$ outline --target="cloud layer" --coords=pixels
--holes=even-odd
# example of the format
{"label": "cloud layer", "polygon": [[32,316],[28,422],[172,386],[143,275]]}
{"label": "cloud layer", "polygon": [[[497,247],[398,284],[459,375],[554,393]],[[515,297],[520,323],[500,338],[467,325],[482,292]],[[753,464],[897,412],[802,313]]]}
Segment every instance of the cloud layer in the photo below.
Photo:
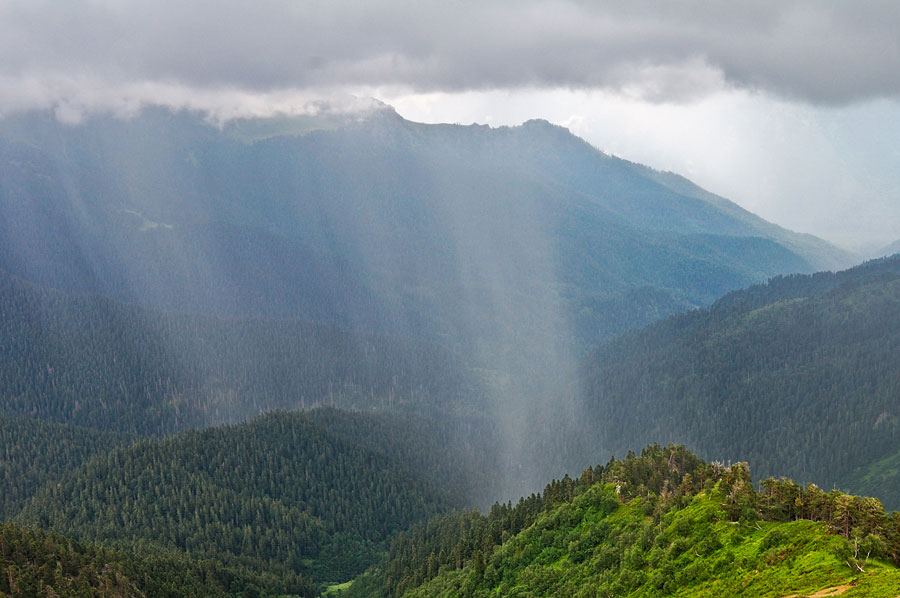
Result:
{"label": "cloud layer", "polygon": [[426,2],[407,0],[315,0],[300,2],[284,0],[112,1],[9,0],[0,5],[0,111],[47,105],[75,110],[100,104],[125,108],[162,97],[165,104],[196,93],[281,96],[288,93],[311,96],[390,86],[415,92],[554,87],[608,90],[653,101],[685,101],[727,87],[750,89],[816,104],[842,104],[879,97],[900,97],[900,3],[784,0],[742,2],[575,0],[505,0]]}

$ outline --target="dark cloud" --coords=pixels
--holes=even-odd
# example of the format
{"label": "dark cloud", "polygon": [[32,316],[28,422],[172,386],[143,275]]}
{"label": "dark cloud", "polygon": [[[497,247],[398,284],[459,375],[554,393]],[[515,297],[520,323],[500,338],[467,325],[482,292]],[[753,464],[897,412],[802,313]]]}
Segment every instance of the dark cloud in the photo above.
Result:
{"label": "dark cloud", "polygon": [[819,104],[839,104],[879,97],[900,97],[900,3],[889,1],[779,1],[715,2],[657,0],[607,1],[505,0],[423,2],[411,0],[316,0],[301,2],[291,0],[89,1],[13,0],[0,5],[0,111],[37,104],[79,106],[104,101],[123,104],[144,101],[151,89],[182,90],[184,96],[195,90],[272,93],[288,90],[314,91],[397,85],[415,91],[444,91],[553,86],[611,89],[658,101],[680,101],[729,85]]}

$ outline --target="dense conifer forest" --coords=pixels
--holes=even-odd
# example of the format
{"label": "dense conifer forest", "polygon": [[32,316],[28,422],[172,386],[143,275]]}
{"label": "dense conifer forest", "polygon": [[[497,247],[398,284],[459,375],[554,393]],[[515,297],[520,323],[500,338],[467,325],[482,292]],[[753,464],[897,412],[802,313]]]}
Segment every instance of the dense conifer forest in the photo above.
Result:
{"label": "dense conifer forest", "polygon": [[[245,425],[191,433],[165,441],[143,442],[95,460],[33,500],[20,519],[27,520],[43,507],[47,518],[70,517],[54,527],[70,527],[70,536],[10,523],[0,524],[0,596],[88,596],[317,596],[331,575],[344,574],[381,553],[385,557],[356,580],[328,593],[352,598],[532,596],[710,596],[806,595],[821,591],[887,598],[900,591],[900,513],[886,514],[879,501],[770,477],[755,487],[746,464],[706,463],[680,446],[649,446],[640,453],[586,469],[579,477],[552,480],[543,491],[506,504],[495,504],[486,514],[458,509],[412,525],[408,532],[384,533],[389,510],[360,519],[368,507],[344,485],[322,495],[311,460],[285,456],[294,447],[283,434],[305,437],[311,445],[327,441],[306,414],[274,414]],[[336,471],[378,495],[399,480],[390,472],[381,486],[357,477],[359,456],[345,450],[346,460],[320,445],[314,448],[319,471]],[[393,488],[393,501],[380,496],[379,504],[398,505],[400,518],[425,504],[408,489]],[[228,450],[216,457],[223,439],[243,441],[246,452],[267,457],[255,460]],[[164,448],[169,457],[164,470],[140,461],[152,458],[154,447]],[[302,501],[313,511],[328,511],[334,519],[305,517],[290,507]],[[221,472],[234,468],[241,487],[228,489]],[[389,552],[362,554],[366,546],[385,544],[393,536]],[[372,471],[381,472],[378,456],[362,459]],[[150,514],[156,529],[134,526]],[[191,477],[178,461],[194,460]],[[297,478],[310,482],[308,487],[291,490]],[[119,470],[114,480],[103,476],[112,466]],[[325,419],[333,422],[341,414],[325,411]],[[210,513],[227,526],[210,524]],[[431,483],[444,476],[435,470]],[[342,544],[325,548],[335,538]]]}
{"label": "dense conifer forest", "polygon": [[900,390],[900,255],[867,263],[844,272],[776,277],[766,284],[729,294],[709,308],[675,316],[599,348],[585,367],[586,407],[594,422],[617,422],[595,428],[599,444],[621,455],[633,441],[682,441],[692,443],[701,454],[724,459],[747,460],[760,476],[784,475],[830,488],[835,485],[864,494],[876,493],[892,508],[900,505],[895,467],[869,468],[870,464],[894,457],[900,436],[900,415],[896,399]]}
{"label": "dense conifer forest", "polygon": [[[38,112],[0,122],[0,596],[161,596],[423,598],[802,595],[841,586],[849,597],[900,595],[900,520],[878,501],[831,490],[834,486],[871,494],[900,507],[900,410],[900,255],[837,273],[783,276],[721,297],[722,293],[785,272],[845,265],[851,256],[818,239],[781,229],[679,177],[607,155],[546,120],[498,128],[414,124],[384,106],[362,118],[308,117],[235,121],[217,128],[192,113],[149,108],[132,119],[92,119],[70,128]],[[628,456],[554,481],[535,493],[552,472],[577,471],[612,454]],[[625,451],[646,444],[640,457]]]}
{"label": "dense conifer forest", "polygon": [[224,566],[221,562],[210,560],[198,561],[173,553],[147,554],[106,549],[93,544],[80,543],[55,533],[44,532],[10,523],[0,523],[0,596],[23,597],[92,598],[178,598],[188,596],[196,598],[240,597],[275,598],[289,592],[293,597],[312,598],[319,594],[317,586],[298,574],[285,579],[266,573],[257,574]]}
{"label": "dense conifer forest", "polygon": [[[322,408],[308,413],[275,412],[244,424],[189,432],[162,440],[146,440],[101,453],[68,472],[45,471],[45,485],[31,496],[15,520],[121,550],[138,550],[142,553],[215,561],[250,576],[266,575],[283,581],[286,593],[296,573],[319,582],[349,579],[377,558],[395,533],[440,512],[473,504],[478,496],[491,492],[489,479],[476,473],[497,468],[491,461],[497,450],[482,437],[486,430],[473,423],[461,423],[457,430],[419,416],[355,414]],[[63,436],[50,446],[78,446]],[[471,429],[469,439],[460,436],[467,426]]]}
{"label": "dense conifer forest", "polygon": [[22,508],[26,500],[43,485],[76,469],[90,458],[107,452],[128,442],[129,438],[123,435],[70,425],[10,416],[0,412],[0,486],[3,490],[0,494],[0,520],[10,518]]}
{"label": "dense conifer forest", "polygon": [[459,359],[445,349],[426,342],[355,333],[335,326],[295,321],[217,319],[212,317],[162,314],[98,297],[77,297],[39,288],[0,270],[0,357],[5,365],[0,371],[0,412],[138,435],[161,435],[185,429],[241,420],[271,409],[337,405],[362,408],[414,406],[440,407],[451,399],[472,400],[472,389]]}

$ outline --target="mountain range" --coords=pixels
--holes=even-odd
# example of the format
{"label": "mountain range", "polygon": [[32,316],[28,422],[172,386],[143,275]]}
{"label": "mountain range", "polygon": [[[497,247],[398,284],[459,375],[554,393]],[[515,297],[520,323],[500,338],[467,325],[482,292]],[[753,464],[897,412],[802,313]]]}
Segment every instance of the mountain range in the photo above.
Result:
{"label": "mountain range", "polygon": [[621,455],[636,442],[683,440],[711,458],[745,460],[762,476],[787,475],[796,479],[878,496],[894,509],[900,506],[895,464],[900,433],[896,398],[900,376],[900,255],[872,261],[842,272],[776,277],[764,284],[728,294],[708,308],[674,316],[598,348],[585,367],[585,404],[592,421],[615,421],[617,425],[597,428],[596,435],[600,444]]}
{"label": "mountain range", "polygon": [[[210,121],[192,112],[149,108],[130,118],[95,116],[73,126],[38,111],[0,119],[0,515],[0,593],[52,591],[61,595],[292,595],[411,596],[548,595],[702,595],[702,587],[736,595],[769,585],[795,595],[850,583],[858,595],[897,595],[897,522],[877,502],[810,485],[875,495],[891,507],[900,506],[897,396],[900,255],[853,266],[859,258],[816,238],[777,227],[680,177],[608,155],[546,120],[505,127],[419,124],[383,106],[367,113]],[[762,477],[788,475],[798,480],[767,480],[757,492],[749,472]],[[585,470],[581,477],[546,482],[551,476]],[[616,453],[626,458],[583,469]],[[809,583],[790,582],[802,569]]]}
{"label": "mountain range", "polygon": [[[561,128],[541,120],[500,128],[412,123],[386,107],[361,115],[240,120],[217,126],[192,113],[149,108],[131,119],[96,117],[74,126],[61,124],[45,113],[28,113],[0,121],[0,267],[32,283],[77,295],[94,295],[167,313],[230,318],[317,322],[360,332],[425,342],[458,356],[480,401],[480,410],[499,422],[511,464],[510,496],[541,483],[551,472],[585,465],[577,450],[532,451],[532,439],[571,428],[575,418],[574,386],[579,361],[592,346],[668,315],[710,304],[725,293],[787,272],[810,272],[852,263],[852,256],[818,239],[781,229],[681,178],[607,155]],[[250,396],[255,385],[246,385],[209,423],[250,416],[266,408]],[[258,343],[226,351],[240,364],[256,359]],[[289,407],[306,393],[294,387],[292,397],[273,406]]]}
{"label": "mountain range", "polygon": [[33,282],[74,292],[93,293],[166,310],[224,315],[303,318],[375,331],[470,341],[486,325],[498,327],[497,305],[502,299],[521,311],[545,308],[539,301],[558,302],[579,339],[589,345],[672,312],[710,303],[726,292],[786,272],[809,272],[851,264],[852,257],[816,238],[780,229],[675,175],[660,172],[604,154],[561,128],[540,120],[509,128],[417,124],[384,107],[362,118],[236,121],[219,128],[192,114],[149,109],[133,119],[97,118],[77,126],[61,125],[45,114],[29,114],[0,121],[0,266]]}

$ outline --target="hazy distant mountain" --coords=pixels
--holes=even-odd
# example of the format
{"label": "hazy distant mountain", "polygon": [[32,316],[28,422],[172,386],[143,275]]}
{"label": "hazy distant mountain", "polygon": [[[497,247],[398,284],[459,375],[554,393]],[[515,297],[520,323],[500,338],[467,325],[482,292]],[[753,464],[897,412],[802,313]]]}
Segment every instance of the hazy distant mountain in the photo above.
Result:
{"label": "hazy distant mountain", "polygon": [[890,256],[895,254],[900,253],[900,239],[894,242],[879,250],[878,254],[881,256]]}
{"label": "hazy distant mountain", "polygon": [[0,265],[33,281],[70,290],[97,292],[158,307],[207,313],[302,317],[379,330],[449,336],[479,334],[500,299],[517,310],[547,309],[541,302],[562,300],[564,320],[573,319],[582,339],[588,343],[686,307],[707,304],[725,292],[779,273],[835,268],[848,257],[819,240],[780,229],[682,179],[605,155],[564,130],[539,120],[503,129],[411,123],[387,109],[360,120],[274,119],[236,122],[219,129],[190,114],[151,110],[130,121],[99,117],[79,126],[60,125],[47,116],[33,114],[0,123]]}
{"label": "hazy distant mountain", "polygon": [[[539,452],[540,438],[565,439],[575,418],[574,388],[578,358],[592,345],[676,312],[711,303],[725,293],[781,273],[814,271],[843,264],[849,256],[819,240],[776,227],[680,178],[606,155],[562,128],[534,120],[517,127],[427,125],[408,122],[386,107],[360,118],[289,118],[237,121],[219,128],[192,114],[148,109],[135,119],[95,118],[77,126],[61,125],[48,115],[33,113],[0,122],[0,267],[40,284],[79,293],[89,292],[170,312],[328,322],[354,329],[424,340],[463,356],[516,461],[505,473],[540,484],[549,473],[583,465],[579,446]],[[248,405],[246,395],[232,395],[235,404]],[[244,383],[251,397],[262,391]],[[509,494],[527,490],[527,482]]]}
{"label": "hazy distant mountain", "polygon": [[705,455],[718,459],[747,460],[758,476],[783,474],[830,489],[834,485],[859,493],[877,496],[892,508],[900,506],[897,477],[900,460],[900,422],[896,393],[900,382],[900,256],[876,260],[843,272],[774,278],[771,282],[727,295],[709,308],[675,316],[613,341],[596,352],[586,370],[586,406],[593,422],[615,422],[614,426],[593,424],[594,436],[605,449],[621,454],[635,443],[681,441],[692,443]]}

